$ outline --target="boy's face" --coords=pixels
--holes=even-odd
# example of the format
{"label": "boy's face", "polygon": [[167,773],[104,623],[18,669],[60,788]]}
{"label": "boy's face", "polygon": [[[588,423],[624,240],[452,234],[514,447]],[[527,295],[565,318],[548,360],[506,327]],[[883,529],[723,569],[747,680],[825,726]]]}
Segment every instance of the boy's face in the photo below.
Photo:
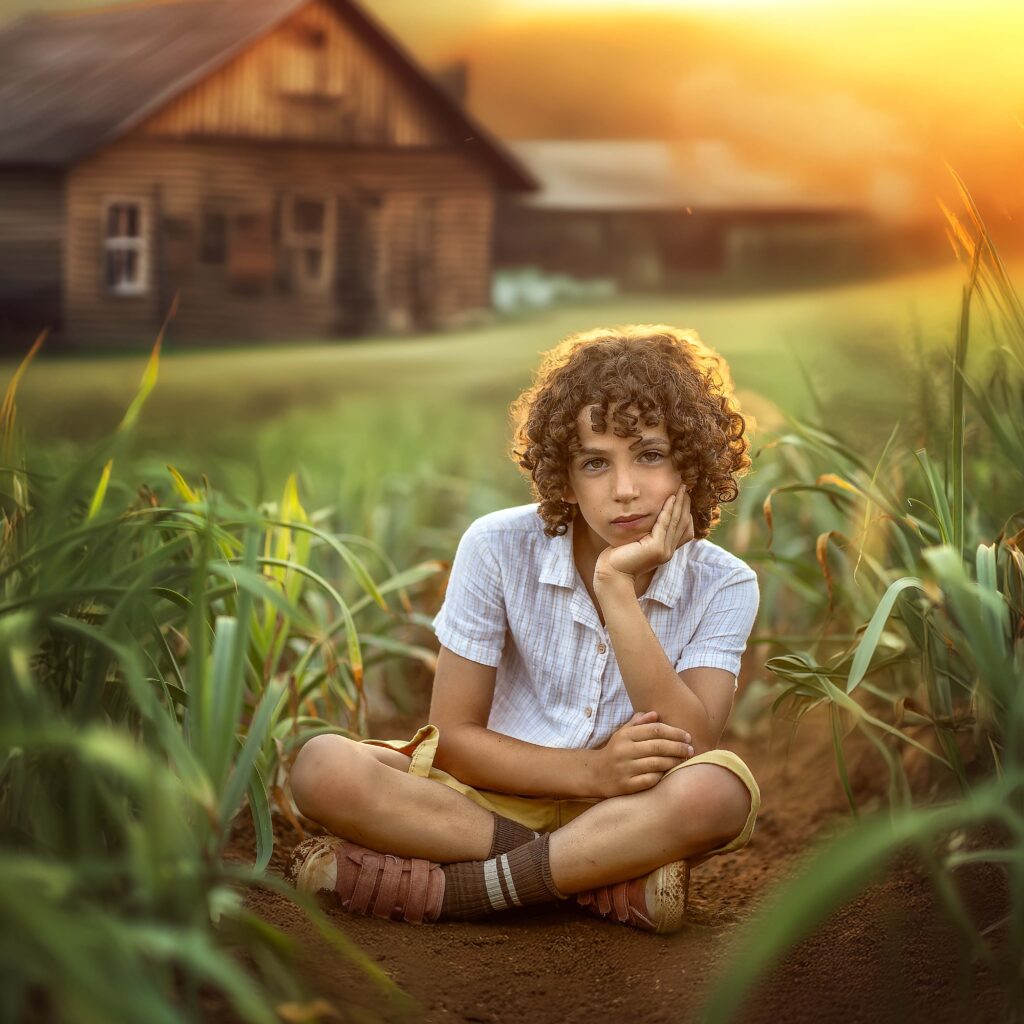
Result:
{"label": "boy's face", "polygon": [[587,406],[578,415],[576,429],[582,450],[574,455],[569,467],[569,485],[564,499],[578,505],[580,515],[595,536],[596,547],[615,546],[635,541],[649,532],[668,497],[677,491],[683,480],[670,459],[670,443],[663,421],[653,428],[639,422],[637,428],[642,437],[620,437],[613,432],[612,409],[606,416],[605,433],[595,433],[591,425],[591,406]]}

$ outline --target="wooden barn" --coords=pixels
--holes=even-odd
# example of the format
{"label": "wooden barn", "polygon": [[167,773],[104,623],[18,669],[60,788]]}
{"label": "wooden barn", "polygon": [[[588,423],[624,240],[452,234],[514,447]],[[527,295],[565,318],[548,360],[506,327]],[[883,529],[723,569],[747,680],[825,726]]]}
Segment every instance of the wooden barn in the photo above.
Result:
{"label": "wooden barn", "polygon": [[503,198],[499,211],[495,262],[503,269],[530,267],[579,279],[605,278],[625,290],[656,290],[700,284],[742,287],[841,280],[872,272],[900,246],[893,229],[839,196],[749,165],[722,139],[699,139],[686,142],[635,140],[546,140],[509,143],[511,150],[540,183],[537,192]]}
{"label": "wooden barn", "polygon": [[351,0],[155,0],[100,9],[23,17],[0,32],[0,328],[25,338],[55,320],[67,342],[94,348],[151,342],[176,294],[180,301],[173,334],[190,341],[305,337],[423,329],[455,324],[490,307],[492,232],[498,196],[534,187],[531,175],[377,24]]}

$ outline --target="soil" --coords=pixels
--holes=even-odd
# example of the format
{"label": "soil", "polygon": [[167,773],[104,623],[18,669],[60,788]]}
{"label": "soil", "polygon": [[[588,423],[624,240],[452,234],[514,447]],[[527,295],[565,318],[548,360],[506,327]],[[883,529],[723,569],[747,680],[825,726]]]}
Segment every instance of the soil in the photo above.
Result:
{"label": "soil", "polygon": [[[765,716],[746,737],[727,736],[724,745],[738,752],[753,769],[762,791],[762,809],[751,843],[737,854],[710,859],[693,872],[688,923],[679,933],[661,938],[591,917],[571,903],[495,916],[482,924],[440,923],[418,927],[347,915],[329,894],[318,897],[324,912],[413,1000],[409,1004],[381,991],[358,967],[319,937],[302,913],[281,895],[260,890],[249,894],[246,906],[299,941],[301,972],[316,994],[338,1010],[338,1018],[470,1022],[540,1021],[645,1024],[698,1022],[701,998],[728,962],[735,927],[754,911],[774,883],[796,869],[800,856],[816,836],[846,826],[850,813],[836,771],[826,719],[815,711],[805,717],[794,738],[791,725]],[[907,855],[890,865],[883,878],[832,916],[817,933],[792,950],[752,992],[739,1019],[745,1024],[845,1022],[996,1022],[1007,1016],[999,993],[983,969],[971,966],[961,938],[942,912],[922,866]],[[1005,918],[1008,904],[1004,875],[987,865],[959,868],[956,883],[972,918],[982,928]],[[879,806],[887,772],[873,748],[856,744],[856,734],[848,739],[852,786],[863,807]],[[281,817],[275,817],[275,850],[270,870],[280,873],[299,837]],[[228,856],[251,862],[255,853],[251,824],[243,814],[233,834]],[[914,789],[935,797],[938,784],[926,761],[908,766]],[[419,718],[373,722],[375,735],[412,735]],[[208,1020],[229,1020],[234,1016],[220,1001],[208,1003]]]}

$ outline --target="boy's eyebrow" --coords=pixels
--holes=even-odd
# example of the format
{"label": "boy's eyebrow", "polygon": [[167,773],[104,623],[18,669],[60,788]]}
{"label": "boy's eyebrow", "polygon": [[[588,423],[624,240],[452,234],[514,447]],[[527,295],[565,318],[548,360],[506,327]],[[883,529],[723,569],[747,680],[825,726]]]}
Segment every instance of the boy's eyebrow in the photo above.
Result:
{"label": "boy's eyebrow", "polygon": [[[642,438],[630,445],[631,450],[648,445],[658,445],[664,447],[668,447],[668,441],[664,439],[656,437]],[[577,454],[598,455],[605,455],[610,450],[598,448],[582,447],[577,451]]]}

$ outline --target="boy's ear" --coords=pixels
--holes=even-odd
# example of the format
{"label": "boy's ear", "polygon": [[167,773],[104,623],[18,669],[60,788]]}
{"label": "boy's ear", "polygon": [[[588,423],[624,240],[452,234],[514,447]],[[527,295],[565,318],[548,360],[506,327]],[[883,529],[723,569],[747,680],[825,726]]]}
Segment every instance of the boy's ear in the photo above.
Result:
{"label": "boy's ear", "polygon": [[578,504],[578,500],[571,485],[566,485],[564,492],[563,500],[571,504]]}

